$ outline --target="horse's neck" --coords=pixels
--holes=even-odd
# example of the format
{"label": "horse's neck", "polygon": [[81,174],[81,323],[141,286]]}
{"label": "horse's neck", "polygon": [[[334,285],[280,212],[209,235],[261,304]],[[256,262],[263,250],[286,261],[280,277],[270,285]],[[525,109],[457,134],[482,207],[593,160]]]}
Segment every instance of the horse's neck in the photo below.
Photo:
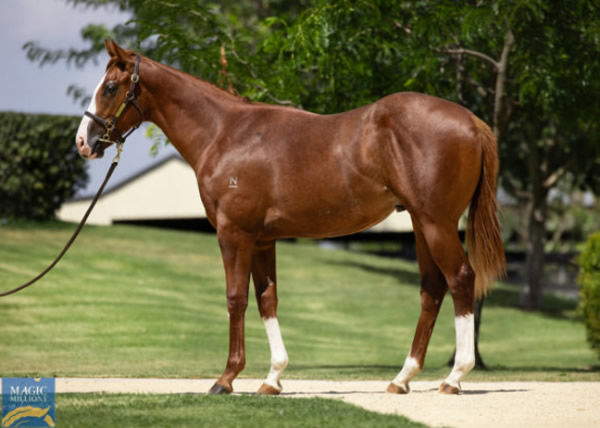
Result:
{"label": "horse's neck", "polygon": [[152,61],[151,73],[146,79],[152,99],[148,119],[160,127],[167,137],[178,151],[191,166],[195,165],[207,145],[215,139],[228,113],[236,102],[235,98],[217,88],[190,75]]}

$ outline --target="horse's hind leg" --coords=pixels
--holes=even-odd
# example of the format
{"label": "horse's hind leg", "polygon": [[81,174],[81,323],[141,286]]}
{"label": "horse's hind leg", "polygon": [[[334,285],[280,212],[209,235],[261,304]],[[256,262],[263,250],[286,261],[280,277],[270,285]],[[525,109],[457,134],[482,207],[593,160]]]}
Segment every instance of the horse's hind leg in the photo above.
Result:
{"label": "horse's hind leg", "polygon": [[389,385],[387,391],[391,393],[397,393],[404,394],[409,392],[409,382],[423,367],[427,349],[433,330],[447,287],[444,277],[431,256],[423,234],[419,228],[417,223],[413,220],[418,262],[421,276],[421,311],[411,349],[400,372]]}
{"label": "horse's hind leg", "polygon": [[255,287],[257,301],[260,314],[264,322],[271,353],[271,365],[269,373],[266,379],[257,393],[273,395],[281,393],[282,388],[280,381],[281,376],[288,363],[288,356],[282,338],[276,313],[277,305],[275,252],[275,242],[271,242],[267,246],[256,251],[253,256],[252,263],[252,276]]}
{"label": "horse's hind leg", "polygon": [[450,222],[441,222],[437,223],[427,223],[422,228],[431,256],[444,276],[454,303],[455,315],[456,345],[456,354],[454,366],[450,374],[440,386],[440,392],[456,394],[460,392],[460,381],[473,367],[475,362],[474,349],[474,286],[475,274],[469,263],[460,241],[456,228],[456,223]]}

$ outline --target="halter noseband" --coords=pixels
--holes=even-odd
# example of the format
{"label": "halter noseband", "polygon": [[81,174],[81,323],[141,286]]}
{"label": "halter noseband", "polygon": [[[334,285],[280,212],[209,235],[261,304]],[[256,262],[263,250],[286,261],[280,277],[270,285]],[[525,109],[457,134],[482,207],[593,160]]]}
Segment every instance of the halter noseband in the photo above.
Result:
{"label": "halter noseband", "polygon": [[[105,133],[98,141],[110,144],[123,144],[126,138],[140,126],[143,120],[143,113],[137,101],[135,92],[139,79],[139,68],[140,58],[137,54],[134,68],[134,72],[131,76],[130,86],[128,91],[124,100],[113,117],[106,120],[89,111],[85,111],[84,115],[89,117],[105,129]],[[131,128],[123,135],[119,131],[116,126],[118,119],[130,104],[136,108],[141,119],[140,123]],[[112,138],[110,134],[114,134],[117,138]]]}

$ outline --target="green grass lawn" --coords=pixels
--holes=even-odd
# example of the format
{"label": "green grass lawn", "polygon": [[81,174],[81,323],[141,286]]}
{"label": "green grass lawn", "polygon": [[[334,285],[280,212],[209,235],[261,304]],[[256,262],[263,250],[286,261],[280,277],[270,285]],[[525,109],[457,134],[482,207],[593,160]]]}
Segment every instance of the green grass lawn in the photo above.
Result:
{"label": "green grass lawn", "polygon": [[[219,377],[227,358],[228,334],[224,276],[216,236],[121,226],[105,227],[86,227],[63,261],[40,282],[18,294],[0,299],[0,376],[195,377]],[[400,368],[410,346],[420,307],[418,267],[413,263],[342,251],[328,251],[303,243],[278,243],[279,318],[290,361],[284,378],[365,379],[392,379]],[[600,380],[598,361],[586,344],[584,327],[576,317],[574,303],[556,299],[547,300],[549,311],[537,314],[516,309],[517,290],[500,285],[485,303],[480,344],[483,357],[492,370],[472,372],[466,380]],[[33,277],[53,259],[75,226],[52,223],[43,225],[7,225],[0,227],[0,290],[7,290]],[[425,369],[418,379],[444,378],[450,370],[445,365],[454,348],[454,326],[451,299],[447,296],[430,345]],[[246,329],[247,365],[242,377],[266,377],[269,365],[269,346],[253,297],[248,308]]]}
{"label": "green grass lawn", "polygon": [[316,398],[289,399],[281,397],[244,396],[162,395],[101,394],[62,394],[57,399],[57,426],[66,428],[93,427],[152,427],[156,426],[185,428],[190,427],[259,427],[263,428],[276,427],[372,427],[417,428],[426,426],[396,415],[386,415],[367,411],[358,407],[335,400]]}

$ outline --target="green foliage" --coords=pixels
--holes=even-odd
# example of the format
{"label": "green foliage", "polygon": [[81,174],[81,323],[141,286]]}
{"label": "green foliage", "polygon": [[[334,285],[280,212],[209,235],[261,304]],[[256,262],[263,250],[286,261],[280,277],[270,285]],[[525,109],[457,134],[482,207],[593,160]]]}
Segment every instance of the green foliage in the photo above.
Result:
{"label": "green foliage", "polygon": [[[252,63],[255,75],[260,77],[260,86],[267,88],[276,99],[287,99],[309,110],[324,113],[333,113],[351,109],[369,103],[383,96],[403,89],[404,71],[397,68],[404,53],[402,39],[403,35],[396,26],[396,19],[400,20],[402,12],[401,1],[377,2],[340,0],[336,2],[316,1],[292,22],[272,18],[266,22],[272,30],[258,46],[256,58]],[[262,94],[250,92],[249,97],[260,99]]]}
{"label": "green foliage", "polygon": [[579,310],[586,327],[588,341],[592,349],[596,351],[600,358],[600,232],[590,236],[582,253],[579,258],[579,263],[580,271],[578,280],[580,288],[580,303]]}
{"label": "green foliage", "polygon": [[53,217],[55,210],[85,184],[87,177],[83,160],[79,156],[73,141],[80,119],[76,117],[22,114],[18,113],[0,113],[0,218],[9,218],[48,219]]}
{"label": "green foliage", "polygon": [[600,103],[600,81],[596,78],[600,71],[598,29],[600,10],[598,2],[583,1],[546,3],[531,1],[515,6],[511,24],[514,28],[516,43],[510,57],[510,76],[512,81],[507,95],[511,98],[510,116],[506,118],[506,139],[501,145],[501,163],[510,167],[503,168],[504,186],[516,196],[524,191],[535,192],[537,186],[544,194],[560,180],[566,178],[572,183],[572,188],[588,188],[600,193],[600,176],[595,172],[600,165],[600,129],[596,118]]}

